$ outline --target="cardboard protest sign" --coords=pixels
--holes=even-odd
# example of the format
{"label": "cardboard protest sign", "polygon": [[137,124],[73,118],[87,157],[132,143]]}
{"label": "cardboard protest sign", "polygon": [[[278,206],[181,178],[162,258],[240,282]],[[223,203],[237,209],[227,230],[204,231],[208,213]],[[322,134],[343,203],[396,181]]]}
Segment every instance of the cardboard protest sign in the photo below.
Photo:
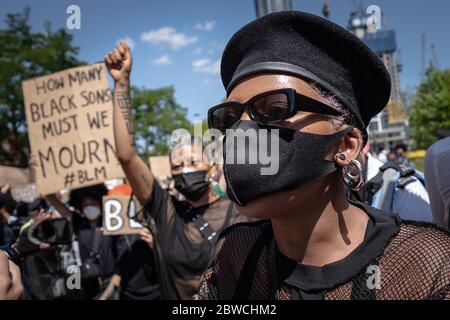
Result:
{"label": "cardboard protest sign", "polygon": [[149,157],[149,162],[151,170],[153,174],[157,179],[171,177],[171,168],[170,163],[169,156],[153,156]]}
{"label": "cardboard protest sign", "polygon": [[108,85],[104,63],[99,63],[65,70],[49,75],[27,80],[22,83],[28,128],[28,134],[32,153],[36,158],[38,164],[36,172],[36,182],[40,193],[46,195],[62,189],[72,189],[96,184],[111,179],[125,176],[115,155],[113,128],[113,97]]}
{"label": "cardboard protest sign", "polygon": [[130,202],[130,196],[103,196],[103,235],[122,235],[139,233],[144,227],[133,219],[138,211],[142,208],[139,203],[134,197]]}
{"label": "cardboard protest sign", "polygon": [[26,185],[31,182],[31,177],[29,169],[7,166],[0,166],[0,186],[10,185],[11,187],[16,186],[22,186]]}

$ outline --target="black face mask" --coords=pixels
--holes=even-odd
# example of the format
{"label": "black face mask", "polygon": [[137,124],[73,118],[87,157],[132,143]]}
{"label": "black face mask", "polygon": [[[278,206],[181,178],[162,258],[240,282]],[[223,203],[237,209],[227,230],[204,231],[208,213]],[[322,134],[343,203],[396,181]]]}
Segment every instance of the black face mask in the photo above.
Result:
{"label": "black face mask", "polygon": [[[227,158],[227,154],[235,155],[239,152],[245,152],[245,159],[249,159],[249,147],[245,144],[224,140],[224,173],[227,185],[227,194],[232,201],[242,206],[255,199],[263,197],[276,192],[291,190],[321,178],[337,170],[335,163],[324,159],[331,146],[337,143],[339,139],[349,133],[354,128],[350,127],[331,135],[321,135],[302,132],[292,129],[267,125],[261,125],[254,121],[238,121],[231,130],[241,129],[245,132],[250,129],[255,130],[258,149],[253,148],[254,152],[260,148],[261,144],[259,133],[261,129],[268,129],[267,140],[263,142],[272,158],[276,155],[270,149],[272,136],[274,129],[278,129],[279,151],[279,161],[278,172],[273,175],[261,175],[261,169],[269,165],[262,165],[258,156],[255,164],[232,164],[227,164],[228,160],[237,163]],[[228,131],[226,139],[229,138]]]}
{"label": "black face mask", "polygon": [[173,178],[175,183],[175,188],[187,198],[187,199],[195,201],[199,199],[205,192],[208,187],[209,183],[206,181],[206,177],[207,171],[194,171],[196,172],[185,173],[174,175],[173,174]]}

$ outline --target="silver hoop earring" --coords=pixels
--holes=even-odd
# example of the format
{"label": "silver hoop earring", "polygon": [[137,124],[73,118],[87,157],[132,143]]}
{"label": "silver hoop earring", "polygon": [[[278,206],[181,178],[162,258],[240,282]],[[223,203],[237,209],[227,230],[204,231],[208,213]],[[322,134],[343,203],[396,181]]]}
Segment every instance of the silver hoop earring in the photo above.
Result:
{"label": "silver hoop earring", "polygon": [[[363,168],[361,164],[358,160],[351,160],[349,165],[342,168],[342,174],[343,180],[347,187],[351,190],[355,191],[359,191],[365,183],[365,176]],[[356,171],[356,174],[353,174],[352,171],[353,167]]]}

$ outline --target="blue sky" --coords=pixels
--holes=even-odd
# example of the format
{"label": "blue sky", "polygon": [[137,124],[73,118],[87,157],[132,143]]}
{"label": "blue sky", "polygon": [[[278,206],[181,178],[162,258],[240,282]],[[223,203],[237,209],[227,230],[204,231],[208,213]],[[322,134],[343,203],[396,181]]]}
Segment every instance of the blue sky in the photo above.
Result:
{"label": "blue sky", "polygon": [[[78,4],[81,9],[81,30],[69,30],[74,36],[74,43],[81,48],[79,58],[89,62],[95,62],[101,60],[107,52],[113,48],[118,39],[126,37],[133,41],[134,66],[132,76],[132,84],[153,88],[172,84],[176,91],[176,99],[183,106],[189,108],[189,118],[194,121],[200,118],[196,114],[204,118],[209,107],[221,101],[226,96],[219,78],[219,63],[223,47],[235,31],[255,18],[254,0],[110,0],[82,1],[70,0],[0,0],[0,27],[4,27],[4,18],[7,13],[20,11],[26,4],[31,7],[30,22],[34,30],[42,30],[46,21],[50,21],[54,29],[66,26],[66,8],[71,4]],[[421,35],[425,32],[427,39],[427,57],[430,57],[430,45],[434,45],[436,49],[440,68],[450,68],[450,0],[372,0],[364,2],[365,6],[372,4],[379,5],[387,19],[388,27],[397,30],[397,46],[401,51],[403,70],[401,74],[401,85],[403,89],[411,88],[419,83],[421,67]],[[353,0],[329,0],[332,21],[347,27],[349,13],[353,6]],[[321,15],[322,0],[293,0],[294,9]]]}

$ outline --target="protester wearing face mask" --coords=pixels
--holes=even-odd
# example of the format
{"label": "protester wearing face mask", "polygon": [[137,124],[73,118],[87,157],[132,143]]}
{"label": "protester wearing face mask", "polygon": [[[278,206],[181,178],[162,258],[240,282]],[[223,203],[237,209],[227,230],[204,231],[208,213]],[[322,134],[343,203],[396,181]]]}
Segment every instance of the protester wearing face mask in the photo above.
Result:
{"label": "protester wearing face mask", "polygon": [[74,231],[77,236],[80,257],[82,262],[81,272],[82,276],[81,299],[90,299],[99,298],[103,290],[105,290],[110,281],[116,281],[112,277],[115,265],[114,239],[108,236],[104,236],[101,231],[102,215],[102,197],[107,194],[107,188],[103,184],[77,189],[70,192],[69,204],[79,213],[72,213]]}
{"label": "protester wearing face mask", "polygon": [[[211,265],[204,274],[198,297],[202,299],[429,299],[450,299],[450,235],[437,229],[432,224],[402,221],[397,216],[348,199],[345,191],[358,192],[364,183],[363,167],[357,159],[367,140],[367,127],[371,118],[384,108],[390,97],[390,78],[382,60],[353,35],[330,21],[307,13],[290,11],[271,14],[251,22],[236,33],[225,48],[221,62],[221,76],[228,98],[226,103],[210,109],[208,119],[210,127],[221,130],[229,129],[224,144],[224,170],[228,196],[236,203],[241,214],[266,220],[241,224],[228,228],[218,240]],[[232,135],[250,131],[258,133],[267,132],[269,136],[279,142],[279,171],[272,175],[261,175],[262,164],[237,164],[226,156],[240,152],[249,153],[249,144],[234,144]],[[265,141],[258,137],[259,146]]]}
{"label": "protester wearing face mask", "polygon": [[[113,275],[115,263],[114,237],[104,236],[101,231],[102,215],[102,197],[107,194],[107,190],[103,183],[92,186],[73,190],[70,192],[68,205],[64,204],[56,194],[47,195],[45,199],[62,216],[70,219],[75,237],[68,252],[74,260],[81,261],[82,286],[80,290],[69,290],[70,296],[68,298],[89,300],[102,298],[109,284],[114,287],[118,287],[120,280],[117,276]],[[29,165],[32,179],[35,177],[37,165],[36,156],[30,153]],[[111,294],[106,297],[110,298]]]}
{"label": "protester wearing face mask", "polygon": [[[173,192],[162,189],[148,167],[135,151],[133,126],[127,116],[130,112],[131,105],[130,96],[130,76],[132,60],[130,49],[123,41],[115,49],[106,56],[105,62],[111,75],[115,82],[114,103],[114,130],[117,154],[123,169],[136,197],[145,207],[146,221],[154,221],[154,246],[156,253],[156,269],[163,299],[191,299],[197,291],[202,273],[209,263],[211,251],[219,233],[229,225],[246,219],[239,216],[231,203],[214,192],[210,181],[217,169],[202,158],[202,143],[196,140],[188,142],[188,148],[180,147],[185,151],[184,156],[193,160],[188,164],[172,157],[172,175],[176,190],[184,196],[184,200],[180,201],[175,197]],[[171,155],[177,154],[177,150],[172,150]]]}

